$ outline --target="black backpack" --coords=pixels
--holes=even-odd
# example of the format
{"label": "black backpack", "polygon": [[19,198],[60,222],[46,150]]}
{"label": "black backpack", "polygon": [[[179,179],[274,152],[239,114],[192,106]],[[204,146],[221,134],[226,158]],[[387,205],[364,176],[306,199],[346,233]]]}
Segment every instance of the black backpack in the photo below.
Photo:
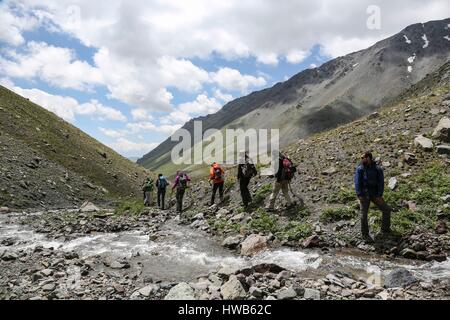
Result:
{"label": "black backpack", "polygon": [[187,178],[185,174],[183,174],[179,176],[178,185],[179,188],[184,189],[187,187]]}
{"label": "black backpack", "polygon": [[222,178],[222,172],[221,167],[220,169],[219,167],[215,169],[214,172],[215,176],[215,180],[221,180]]}
{"label": "black backpack", "polygon": [[243,177],[247,178],[251,178],[255,176],[257,173],[255,166],[251,163],[247,162],[241,167],[242,169],[242,173]]}

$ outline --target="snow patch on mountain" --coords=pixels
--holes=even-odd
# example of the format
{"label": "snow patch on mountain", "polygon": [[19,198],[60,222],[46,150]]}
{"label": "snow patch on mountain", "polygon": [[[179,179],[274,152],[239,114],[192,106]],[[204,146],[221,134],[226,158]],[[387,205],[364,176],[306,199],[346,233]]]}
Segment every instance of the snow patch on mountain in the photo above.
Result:
{"label": "snow patch on mountain", "polygon": [[404,34],[405,41],[407,44],[411,44],[413,42],[405,35]]}
{"label": "snow patch on mountain", "polygon": [[426,34],[425,34],[422,36],[422,40],[423,39],[425,43],[423,47],[423,48],[427,48],[428,47],[430,42],[429,41]]}

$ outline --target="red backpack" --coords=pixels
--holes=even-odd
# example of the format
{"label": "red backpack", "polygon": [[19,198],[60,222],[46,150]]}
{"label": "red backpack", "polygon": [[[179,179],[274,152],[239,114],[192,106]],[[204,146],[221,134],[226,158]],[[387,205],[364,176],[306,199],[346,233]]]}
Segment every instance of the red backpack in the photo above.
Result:
{"label": "red backpack", "polygon": [[293,179],[296,171],[296,169],[293,165],[293,163],[289,159],[285,157],[282,161],[282,180],[285,181],[285,180],[289,181]]}

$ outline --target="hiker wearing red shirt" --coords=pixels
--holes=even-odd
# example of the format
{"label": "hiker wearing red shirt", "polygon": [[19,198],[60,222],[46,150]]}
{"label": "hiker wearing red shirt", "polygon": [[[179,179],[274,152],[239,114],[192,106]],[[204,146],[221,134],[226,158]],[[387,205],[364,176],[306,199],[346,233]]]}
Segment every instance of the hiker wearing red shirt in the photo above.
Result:
{"label": "hiker wearing red shirt", "polygon": [[213,186],[212,195],[210,205],[213,205],[215,201],[215,197],[217,190],[219,190],[220,200],[222,203],[223,201],[224,185],[224,175],[225,171],[224,170],[218,163],[214,162],[211,167],[210,170],[210,183],[212,180]]}

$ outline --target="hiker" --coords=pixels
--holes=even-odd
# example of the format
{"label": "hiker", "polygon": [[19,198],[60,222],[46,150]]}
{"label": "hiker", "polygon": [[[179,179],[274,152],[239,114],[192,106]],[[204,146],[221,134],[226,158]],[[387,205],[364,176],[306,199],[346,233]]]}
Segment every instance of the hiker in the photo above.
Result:
{"label": "hiker", "polygon": [[248,187],[250,182],[253,177],[257,175],[257,170],[255,166],[249,157],[247,152],[243,151],[240,153],[240,157],[238,169],[237,179],[239,180],[241,197],[242,199],[244,208],[247,209],[252,200],[251,194]]}
{"label": "hiker", "polygon": [[216,193],[218,189],[219,191],[220,201],[223,202],[224,196],[223,198],[224,192],[224,175],[225,171],[224,170],[218,163],[214,162],[211,167],[210,170],[210,184],[212,180],[213,186],[212,195],[210,205],[214,205]]}
{"label": "hiker", "polygon": [[383,169],[374,162],[372,153],[369,151],[363,154],[361,158],[362,161],[356,170],[354,179],[355,181],[355,190],[360,202],[361,218],[361,230],[363,239],[368,242],[373,242],[373,240],[369,234],[368,213],[370,204],[372,202],[379,208],[382,213],[382,223],[381,230],[383,234],[387,234],[391,232],[390,225],[390,217],[392,209],[386,204],[383,198],[384,188],[384,176]]}
{"label": "hiker", "polygon": [[148,207],[151,205],[151,196],[153,189],[153,180],[150,176],[146,178],[143,184],[142,189],[144,197],[144,205]]}
{"label": "hiker", "polygon": [[188,187],[188,183],[191,181],[187,174],[181,171],[178,171],[172,189],[172,193],[175,188],[176,190],[177,210],[178,214],[182,212],[183,199],[185,192]]}
{"label": "hiker", "polygon": [[289,193],[290,182],[294,176],[294,175],[297,170],[288,156],[280,153],[279,156],[279,161],[278,170],[275,176],[276,179],[272,193],[269,200],[269,204],[266,208],[267,211],[274,211],[275,202],[278,195],[281,190],[286,200],[288,209],[294,206]]}
{"label": "hiker", "polygon": [[169,183],[167,179],[163,174],[159,174],[156,182],[157,192],[157,201],[158,207],[162,210],[164,210],[165,204],[165,198],[167,186],[169,185]]}

